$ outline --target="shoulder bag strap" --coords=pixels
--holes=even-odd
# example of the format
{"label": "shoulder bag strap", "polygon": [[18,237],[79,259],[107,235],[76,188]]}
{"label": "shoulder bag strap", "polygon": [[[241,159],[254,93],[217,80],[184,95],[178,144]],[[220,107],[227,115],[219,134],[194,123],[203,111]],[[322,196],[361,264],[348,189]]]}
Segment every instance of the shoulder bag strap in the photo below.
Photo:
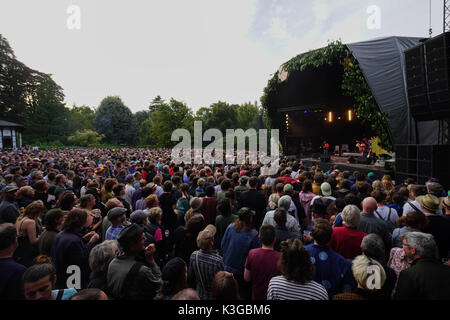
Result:
{"label": "shoulder bag strap", "polygon": [[413,209],[417,211],[422,212],[422,211],[417,208],[412,202],[408,201],[407,202]]}
{"label": "shoulder bag strap", "polygon": [[374,211],[374,212],[378,217],[379,218],[384,221],[384,220],[380,214],[379,214],[377,210]]}
{"label": "shoulder bag strap", "polygon": [[63,295],[64,293],[64,289],[59,289],[58,292],[56,299],[57,300],[62,300]]}
{"label": "shoulder bag strap", "polygon": [[204,285],[202,277],[199,266],[198,257],[199,252],[197,252],[196,255],[196,266],[198,273],[201,284],[203,289],[206,294],[207,291],[205,285]]}

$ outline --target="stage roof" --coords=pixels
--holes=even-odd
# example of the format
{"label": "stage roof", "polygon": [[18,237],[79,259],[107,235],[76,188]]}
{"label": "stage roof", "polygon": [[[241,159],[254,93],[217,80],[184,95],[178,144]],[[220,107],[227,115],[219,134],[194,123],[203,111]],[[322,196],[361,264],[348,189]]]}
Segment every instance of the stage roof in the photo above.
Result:
{"label": "stage roof", "polygon": [[[381,111],[388,114],[387,122],[390,136],[393,145],[402,144],[416,144],[416,137],[415,122],[409,111],[405,70],[404,51],[420,43],[421,38],[415,37],[399,37],[393,36],[354,43],[345,44],[357,61]],[[332,86],[324,82],[324,77],[317,74],[342,72],[335,67],[324,67],[324,69],[297,71],[295,76],[286,78],[286,73],[281,65],[277,75],[284,83],[297,82],[297,90],[301,90],[302,82],[319,82],[323,86]],[[438,140],[437,121],[417,122],[420,144],[436,144]],[[302,105],[311,103],[311,101],[291,101],[299,98],[279,97],[278,111],[286,110],[296,105]],[[332,81],[336,83],[335,75],[329,74],[329,78],[325,82]],[[304,96],[310,99],[312,92],[305,90]],[[313,88],[320,84],[307,84]],[[322,100],[316,103],[323,104]]]}

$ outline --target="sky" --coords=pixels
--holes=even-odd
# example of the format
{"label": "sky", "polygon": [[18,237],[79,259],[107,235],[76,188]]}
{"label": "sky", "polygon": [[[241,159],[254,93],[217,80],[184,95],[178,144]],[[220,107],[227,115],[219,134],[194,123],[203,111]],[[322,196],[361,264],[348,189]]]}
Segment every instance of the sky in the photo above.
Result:
{"label": "sky", "polygon": [[[194,111],[220,101],[236,104],[259,101],[267,82],[282,64],[300,53],[325,46],[328,41],[339,39],[345,43],[357,42],[385,36],[406,36],[429,37],[430,0],[172,0],[0,0],[0,34],[7,38],[17,58],[31,68],[53,75],[53,79],[64,88],[66,105],[87,105],[96,109],[105,96],[118,95],[133,112],[147,109],[151,100],[158,95],[167,100],[173,98],[183,101]],[[434,37],[442,32],[442,0],[431,0],[431,19]]]}

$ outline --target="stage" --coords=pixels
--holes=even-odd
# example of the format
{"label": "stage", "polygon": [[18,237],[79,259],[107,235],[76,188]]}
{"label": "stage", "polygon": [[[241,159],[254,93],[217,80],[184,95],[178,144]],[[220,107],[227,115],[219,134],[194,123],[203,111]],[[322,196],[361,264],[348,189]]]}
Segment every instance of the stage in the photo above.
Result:
{"label": "stage", "polygon": [[297,155],[292,155],[287,157],[290,160],[300,160],[309,168],[314,165],[319,165],[323,171],[328,171],[331,166],[337,168],[341,171],[350,171],[351,175],[355,171],[363,173],[367,175],[369,172],[373,172],[375,176],[373,180],[377,179],[381,180],[383,176],[387,174],[391,176],[394,181],[395,175],[394,170],[383,167],[367,164],[349,163],[347,158],[343,157],[331,156],[330,162],[322,162],[319,158],[303,157],[299,158]]}

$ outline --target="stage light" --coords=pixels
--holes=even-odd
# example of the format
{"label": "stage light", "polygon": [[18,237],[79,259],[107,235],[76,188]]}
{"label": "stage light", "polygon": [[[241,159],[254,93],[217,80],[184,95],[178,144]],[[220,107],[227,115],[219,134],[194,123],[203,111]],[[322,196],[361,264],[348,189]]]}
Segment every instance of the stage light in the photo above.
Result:
{"label": "stage light", "polygon": [[328,116],[329,120],[327,120],[331,123],[333,120],[333,113],[331,112],[329,112],[329,118]]}
{"label": "stage light", "polygon": [[352,121],[353,115],[352,114],[352,110],[348,110],[348,121]]}
{"label": "stage light", "polygon": [[307,114],[309,112],[306,110],[305,109],[304,114]]}

